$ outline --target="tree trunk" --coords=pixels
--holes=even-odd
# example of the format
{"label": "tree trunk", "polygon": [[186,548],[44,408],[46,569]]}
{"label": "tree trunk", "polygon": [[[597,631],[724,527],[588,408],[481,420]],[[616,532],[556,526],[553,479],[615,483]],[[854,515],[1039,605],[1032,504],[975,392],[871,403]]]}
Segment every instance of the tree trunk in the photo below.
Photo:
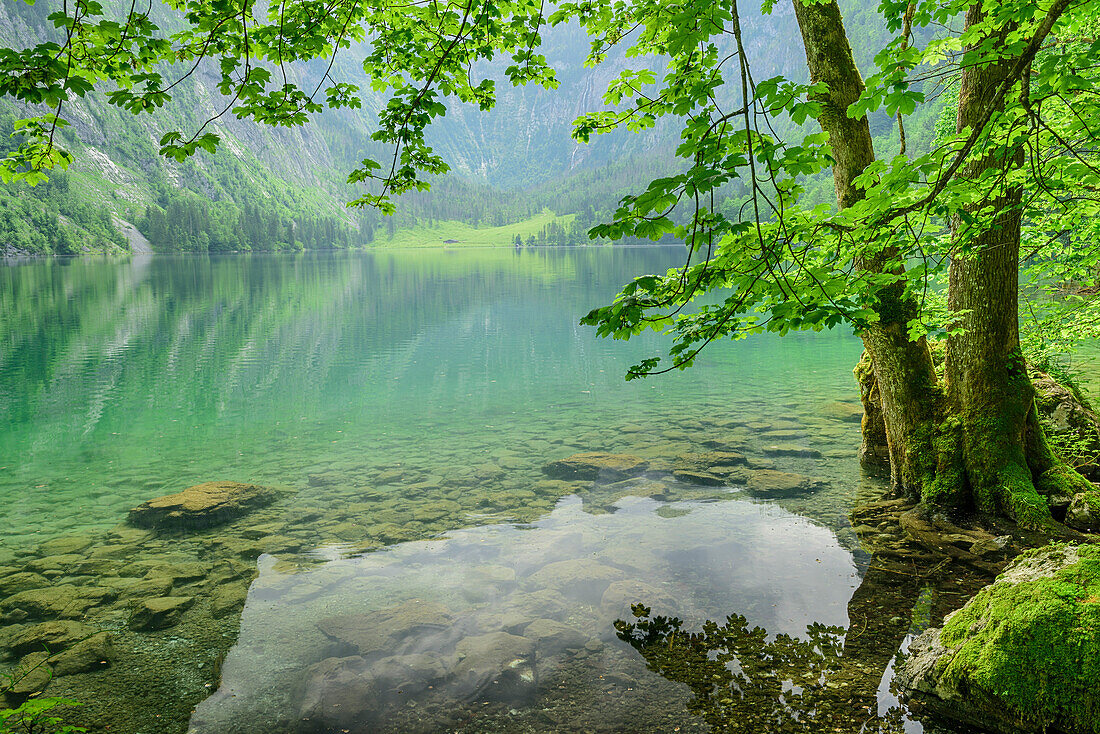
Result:
{"label": "tree trunk", "polygon": [[[875,308],[880,320],[861,334],[874,378],[865,392],[865,440],[862,455],[868,462],[888,456],[893,484],[906,492],[919,493],[922,472],[917,466],[922,458],[913,454],[913,447],[921,445],[941,401],[937,378],[926,339],[910,341],[906,324],[917,315],[917,304],[906,298],[901,280],[895,286],[880,292]],[[855,64],[837,2],[807,4],[794,0],[794,8],[804,44],[811,82],[827,84],[828,91],[817,98],[823,108],[818,120],[828,139],[835,163],[833,170],[838,209],[844,209],[861,200],[865,193],[852,182],[875,158],[867,116],[852,119],[847,113],[848,107],[858,99],[865,87]],[[865,272],[882,273],[887,266],[898,276],[904,274],[899,265],[890,265],[898,253],[887,251],[856,263]],[[876,392],[878,405],[866,405]]]}
{"label": "tree trunk", "polygon": [[[919,314],[917,304],[905,295],[902,281],[878,294],[875,308],[880,320],[862,331],[865,355],[856,371],[865,408],[862,459],[871,463],[888,457],[892,482],[897,489],[942,507],[1005,515],[1035,529],[1053,524],[1046,495],[1065,498],[1090,486],[1050,452],[1037,419],[1032,390],[1020,349],[1017,318],[1021,189],[1004,186],[972,209],[998,211],[992,226],[972,237],[955,221],[955,236],[968,238],[964,252],[952,260],[949,278],[949,308],[959,314],[962,331],[948,339],[945,367],[946,386],[940,385],[926,339],[909,340],[907,324]],[[827,135],[835,162],[833,171],[838,208],[847,208],[865,196],[853,180],[875,159],[867,118],[848,118],[847,110],[865,88],[854,62],[836,1],[806,4],[793,0],[812,82],[825,84],[828,91],[817,97],[823,108],[818,120]],[[981,124],[1001,83],[1008,81],[1015,58],[996,64],[963,68],[957,129]],[[1007,171],[1022,164],[1023,149],[1001,148],[969,164],[961,174],[974,179],[991,169]],[[864,272],[904,275],[895,250],[865,257],[855,264]],[[967,28],[981,20],[981,5],[973,6],[967,16]]]}
{"label": "tree trunk", "polygon": [[[960,330],[947,338],[945,366],[948,404],[958,423],[966,478],[973,503],[981,512],[1006,515],[1030,527],[1040,527],[1051,522],[1048,502],[1038,493],[1059,494],[1087,489],[1087,483],[1055,459],[1047,447],[1035,410],[1034,393],[1020,347],[1018,325],[1018,268],[1020,249],[1022,188],[1001,183],[989,197],[968,210],[973,213],[982,210],[997,212],[989,226],[979,233],[969,233],[958,216],[953,223],[957,251],[949,270],[948,308],[957,314]],[[994,91],[1003,83],[1013,83],[1009,76],[1016,59],[1010,58],[995,64],[965,66],[962,73],[957,127],[959,131],[979,125],[993,103]],[[1024,165],[1023,147],[997,146],[962,169],[963,177],[975,179],[991,170],[1007,172]],[[966,15],[967,28],[979,23],[983,17],[981,5],[972,5]]]}

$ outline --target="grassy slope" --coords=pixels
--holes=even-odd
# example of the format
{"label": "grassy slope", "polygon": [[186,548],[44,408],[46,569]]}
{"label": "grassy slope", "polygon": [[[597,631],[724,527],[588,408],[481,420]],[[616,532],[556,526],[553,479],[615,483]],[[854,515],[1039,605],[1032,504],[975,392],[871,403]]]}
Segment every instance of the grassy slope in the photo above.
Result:
{"label": "grassy slope", "polygon": [[[564,226],[568,226],[576,215],[558,216],[546,208],[540,214],[526,220],[499,227],[475,227],[467,223],[452,221],[438,222],[432,226],[423,225],[418,227],[399,229],[391,239],[382,231],[371,246],[377,248],[413,248],[491,246],[511,246],[517,233],[526,241],[529,236],[537,236],[542,228],[555,221]],[[445,240],[454,240],[458,242],[445,244]]]}

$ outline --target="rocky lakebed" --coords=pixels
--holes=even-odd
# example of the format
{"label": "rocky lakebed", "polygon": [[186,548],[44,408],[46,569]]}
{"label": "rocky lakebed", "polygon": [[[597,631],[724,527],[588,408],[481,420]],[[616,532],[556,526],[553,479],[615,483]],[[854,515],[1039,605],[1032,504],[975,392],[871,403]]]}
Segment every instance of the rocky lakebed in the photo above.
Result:
{"label": "rocky lakebed", "polygon": [[[840,731],[920,731],[893,688],[894,668],[910,642],[985,585],[1019,549],[1008,537],[936,527],[936,519],[915,517],[906,501],[884,498],[883,480],[834,469],[854,464],[860,413],[857,403],[827,403],[809,420],[667,420],[659,430],[625,422],[596,441],[562,440],[527,449],[518,442],[478,463],[442,466],[435,462],[329,463],[312,466],[295,486],[212,481],[138,504],[116,527],[54,537],[28,548],[0,547],[0,652],[12,682],[5,695],[10,706],[34,696],[64,697],[84,704],[63,710],[64,719],[99,733],[371,732],[714,731],[717,699],[693,657],[669,667],[615,627],[652,614],[678,618],[686,631],[726,619],[725,644],[762,660],[779,640],[830,639],[839,647],[830,655],[820,643],[789,664],[820,683],[791,692],[735,680],[742,712],[769,712],[771,731],[804,731],[808,721]],[[937,731],[934,710],[924,729]]]}

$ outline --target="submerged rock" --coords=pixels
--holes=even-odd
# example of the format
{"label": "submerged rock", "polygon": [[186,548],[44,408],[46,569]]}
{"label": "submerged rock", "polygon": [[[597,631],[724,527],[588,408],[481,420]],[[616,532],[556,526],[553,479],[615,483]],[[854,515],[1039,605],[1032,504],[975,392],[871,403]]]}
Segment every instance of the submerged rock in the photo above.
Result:
{"label": "submerged rock", "polygon": [[837,401],[824,404],[819,409],[819,413],[822,417],[842,422],[861,423],[864,413],[862,406],[857,404]]}
{"label": "submerged rock", "polygon": [[539,658],[555,655],[565,650],[578,649],[584,646],[588,639],[586,635],[574,627],[551,619],[541,618],[531,622],[523,629],[523,636],[535,643]]}
{"label": "submerged rock", "polygon": [[822,454],[819,450],[809,447],[801,445],[789,443],[778,443],[765,446],[762,448],[763,453],[770,456],[783,456],[813,458],[821,458]]}
{"label": "submerged rock", "polygon": [[111,595],[107,590],[89,587],[77,587],[66,583],[55,586],[33,589],[17,593],[0,602],[0,613],[5,621],[34,621],[58,618],[71,619],[80,619],[85,611]]}
{"label": "submerged rock", "polygon": [[707,486],[720,486],[726,484],[726,480],[724,478],[708,472],[680,469],[673,471],[673,476],[677,479],[686,483]]}
{"label": "submerged rock", "polygon": [[544,474],[555,479],[566,479],[617,481],[640,474],[649,466],[644,459],[634,455],[597,452],[575,454],[567,458],[551,462],[543,467]]}
{"label": "submerged rock", "polygon": [[50,584],[49,580],[37,573],[21,571],[0,578],[0,597],[6,597],[24,591],[45,587]]}
{"label": "submerged rock", "polygon": [[652,608],[662,615],[674,615],[680,611],[680,605],[665,591],[657,587],[638,580],[625,580],[611,583],[601,598],[600,605],[603,612],[615,619],[633,620],[631,606],[639,603]]}
{"label": "submerged rock", "polygon": [[800,494],[811,491],[817,488],[818,482],[812,478],[804,475],[765,469],[753,471],[747,483],[747,490],[753,494],[766,497],[782,497]]}
{"label": "submerged rock", "polygon": [[357,615],[344,615],[320,620],[316,625],[326,636],[348,647],[361,656],[368,656],[402,651],[406,644],[426,643],[426,637],[437,635],[450,629],[455,618],[439,603],[411,600],[403,604],[388,609]]}
{"label": "submerged rock", "polygon": [[97,670],[109,666],[114,659],[114,650],[111,636],[106,632],[100,632],[79,642],[69,649],[57,656],[54,666],[55,675],[69,675]]}
{"label": "submerged rock", "polygon": [[534,696],[537,682],[535,668],[535,642],[527,638],[499,631],[482,635],[464,638],[456,645],[453,675],[453,694],[461,700],[493,700],[519,704]]}
{"label": "submerged rock", "polygon": [[188,530],[201,529],[225,523],[273,502],[280,496],[275,490],[257,485],[225,481],[216,481],[193,486],[178,493],[150,500],[129,511],[128,521],[137,527],[176,530]]}
{"label": "submerged rock", "polygon": [[43,651],[32,653],[24,657],[10,674],[11,682],[5,685],[5,693],[11,696],[22,698],[34,695],[43,691],[53,678],[53,673],[49,663],[49,654]]}
{"label": "submerged rock", "polygon": [[899,670],[897,681],[933,712],[945,718],[998,733],[1033,732],[1100,733],[1100,605],[1100,547],[1056,544],[1020,555],[993,584],[984,588],[964,607],[946,618],[942,628],[929,629],[913,642],[909,656]]}
{"label": "submerged rock", "polygon": [[162,629],[176,624],[186,609],[190,608],[194,602],[194,598],[189,596],[172,596],[148,599],[137,605],[129,623],[132,629],[145,631]]}
{"label": "submerged rock", "polygon": [[65,650],[90,637],[95,633],[95,629],[79,622],[67,620],[59,620],[24,626],[8,642],[9,652],[16,657],[40,651],[52,654]]}
{"label": "submerged rock", "polygon": [[597,602],[611,583],[625,578],[626,574],[622,571],[590,559],[581,558],[554,562],[544,566],[529,576],[526,584],[532,588],[550,589],[567,596],[590,602]]}

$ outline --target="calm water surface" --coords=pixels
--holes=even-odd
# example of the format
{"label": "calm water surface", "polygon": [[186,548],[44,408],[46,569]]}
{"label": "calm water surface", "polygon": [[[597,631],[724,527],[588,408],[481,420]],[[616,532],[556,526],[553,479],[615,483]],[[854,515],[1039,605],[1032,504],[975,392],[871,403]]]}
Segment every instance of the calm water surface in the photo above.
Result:
{"label": "calm water surface", "polygon": [[[625,343],[599,340],[577,320],[635,274],[664,271],[681,257],[679,248],[431,251],[32,262],[0,269],[0,562],[7,574],[50,538],[108,533],[139,502],[205,481],[227,479],[281,486],[288,497],[256,519],[197,538],[195,556],[210,565],[227,552],[260,567],[240,619],[240,634],[205,702],[155,722],[125,713],[126,689],[98,721],[120,731],[268,732],[387,731],[922,731],[890,693],[891,663],[907,636],[924,625],[943,593],[911,573],[883,569],[848,518],[853,509],[882,495],[882,486],[858,468],[858,399],[851,369],[861,349],[858,339],[839,331],[714,345],[692,370],[626,384],[626,367],[666,347],[656,334]],[[673,475],[699,454],[716,450],[744,452],[755,476],[802,475],[802,489],[771,494],[741,485],[711,486]],[[580,451],[631,452],[649,461],[646,475],[623,481],[548,481],[542,465]],[[716,619],[722,634],[693,642],[682,658],[660,657],[653,641],[674,647],[656,615],[678,616],[688,632]],[[134,634],[116,609],[99,623],[136,650],[161,638]],[[650,638],[612,624],[631,619],[635,601],[652,608]],[[734,650],[716,695],[710,663]],[[61,565],[52,583],[91,584]],[[197,603],[184,624],[201,625],[206,606]],[[850,632],[880,616],[890,629]],[[155,538],[132,553],[165,554]],[[173,666],[200,665],[182,653]]]}

